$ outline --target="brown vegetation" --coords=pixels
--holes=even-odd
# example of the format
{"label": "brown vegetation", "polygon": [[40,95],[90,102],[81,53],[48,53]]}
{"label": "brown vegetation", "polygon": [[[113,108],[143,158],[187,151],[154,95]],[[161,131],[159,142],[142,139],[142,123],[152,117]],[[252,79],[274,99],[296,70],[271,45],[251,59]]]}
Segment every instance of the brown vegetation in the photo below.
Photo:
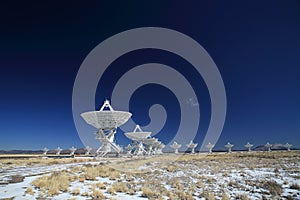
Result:
{"label": "brown vegetation", "polygon": [[52,196],[55,195],[59,194],[60,190],[62,192],[67,192],[70,184],[70,181],[68,176],[66,172],[54,172],[52,175],[48,176],[43,176],[34,180],[32,183],[33,185],[39,189],[43,189],[48,191],[48,195]]}

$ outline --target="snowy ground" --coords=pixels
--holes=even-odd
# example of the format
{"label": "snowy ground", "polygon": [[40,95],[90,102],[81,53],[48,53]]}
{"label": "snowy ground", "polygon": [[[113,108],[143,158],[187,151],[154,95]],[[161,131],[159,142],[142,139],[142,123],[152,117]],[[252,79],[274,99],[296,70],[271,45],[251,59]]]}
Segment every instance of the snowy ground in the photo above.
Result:
{"label": "snowy ground", "polygon": [[[59,200],[72,199],[193,199],[243,199],[300,199],[300,151],[291,152],[236,152],[229,154],[220,153],[187,155],[169,155],[153,156],[145,158],[117,158],[110,161],[103,159],[72,163],[47,165],[42,163],[33,165],[24,163],[20,166],[14,163],[13,165],[0,164],[0,199],[55,199]],[[51,193],[50,188],[61,181],[66,181],[67,189],[60,188],[57,194]],[[22,182],[5,184],[13,175],[21,175],[25,177]],[[48,180],[47,177],[52,177],[51,181],[38,185],[33,180]],[[60,175],[68,178],[60,180]],[[57,177],[52,175],[56,173]]]}

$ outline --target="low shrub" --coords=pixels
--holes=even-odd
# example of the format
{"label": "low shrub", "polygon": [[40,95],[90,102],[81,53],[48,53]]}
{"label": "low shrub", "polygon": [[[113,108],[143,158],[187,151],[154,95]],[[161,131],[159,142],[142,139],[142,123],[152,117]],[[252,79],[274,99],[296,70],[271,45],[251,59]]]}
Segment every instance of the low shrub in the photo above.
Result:
{"label": "low shrub", "polygon": [[24,178],[23,176],[19,175],[12,175],[10,181],[9,179],[9,183],[16,183],[23,182]]}
{"label": "low shrub", "polygon": [[92,200],[102,200],[106,199],[103,193],[99,190],[95,189],[94,191],[93,189],[93,192],[91,196],[92,196]]}
{"label": "low shrub", "polygon": [[263,187],[269,190],[270,194],[276,196],[278,195],[279,197],[282,192],[282,188],[281,185],[280,185],[274,181],[266,181],[265,183],[264,181]]}

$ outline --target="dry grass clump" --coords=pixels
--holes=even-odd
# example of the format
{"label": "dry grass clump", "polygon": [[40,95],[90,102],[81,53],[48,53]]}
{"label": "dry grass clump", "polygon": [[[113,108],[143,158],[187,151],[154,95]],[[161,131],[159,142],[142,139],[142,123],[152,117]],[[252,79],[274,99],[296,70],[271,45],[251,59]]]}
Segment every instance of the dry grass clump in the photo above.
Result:
{"label": "dry grass clump", "polygon": [[207,191],[203,191],[203,193],[199,195],[201,196],[199,197],[203,197],[207,200],[215,200],[215,196],[213,192]]}
{"label": "dry grass clump", "polygon": [[80,182],[84,182],[86,179],[86,178],[84,174],[80,174],[78,177],[78,181]]}
{"label": "dry grass clump", "polygon": [[89,197],[89,193],[86,191],[82,193],[81,196],[87,197],[88,195]]}
{"label": "dry grass clump", "polygon": [[112,195],[115,195],[115,191],[116,192],[114,188],[113,187],[109,187],[107,190],[108,193]]}
{"label": "dry grass clump", "polygon": [[225,193],[223,193],[222,196],[221,200],[230,200],[230,196]]}
{"label": "dry grass clump", "polygon": [[168,167],[167,165],[167,171],[170,172],[174,172],[176,169],[177,168],[173,165],[169,165]]}
{"label": "dry grass clump", "polygon": [[32,187],[28,187],[25,192],[28,194],[33,195],[34,195],[34,191]]}
{"label": "dry grass clump", "polygon": [[99,176],[104,177],[102,178],[109,177],[109,175],[110,175],[112,171],[113,171],[115,170],[107,166],[102,165],[104,166],[98,166],[99,172]]}
{"label": "dry grass clump", "polygon": [[196,184],[196,187],[199,188],[203,188],[204,186],[203,182],[200,180],[198,180]]}
{"label": "dry grass clump", "polygon": [[280,185],[274,181],[267,181],[263,183],[263,187],[268,189],[271,195],[278,196],[280,196],[281,192],[282,194],[282,189],[281,185]]}
{"label": "dry grass clump", "polygon": [[300,190],[300,185],[296,184],[298,183],[292,183],[294,184],[290,185],[290,189]]}
{"label": "dry grass clump", "polygon": [[159,193],[158,193],[154,190],[147,187],[142,187],[141,189],[142,193],[142,197],[146,197],[150,199],[151,200],[157,199],[161,197]]}
{"label": "dry grass clump", "polygon": [[124,182],[115,182],[111,187],[114,191],[118,192],[122,192],[124,193],[128,192],[128,188],[129,189],[126,183]]}
{"label": "dry grass clump", "polygon": [[170,200],[176,199],[190,200],[194,199],[193,196],[194,192],[196,191],[196,187],[193,183],[188,186],[186,185],[187,188],[186,189],[179,178],[175,178],[170,180],[167,182],[171,187],[172,189],[171,191],[166,189],[163,184],[158,185],[156,184],[151,186],[154,187],[155,187],[155,191],[159,193],[159,194],[163,196],[167,196]]}
{"label": "dry grass clump", "polygon": [[215,199],[215,194],[213,192],[205,191],[204,190],[203,195],[205,198],[205,199],[210,200],[215,200],[216,198]]}
{"label": "dry grass clump", "polygon": [[96,180],[97,177],[99,177],[99,168],[95,166],[90,166],[92,167],[87,167],[85,170],[85,179],[88,180]]}
{"label": "dry grass clump", "polygon": [[109,179],[111,180],[115,180],[119,178],[120,178],[120,173],[119,172],[114,170],[115,171],[111,171],[109,175]]}
{"label": "dry grass clump", "polygon": [[102,182],[96,182],[98,183],[94,184],[94,187],[104,190],[106,189],[106,185]]}
{"label": "dry grass clump", "polygon": [[171,180],[170,184],[172,188],[182,191],[180,190],[184,190],[184,186],[183,186],[178,178]]}
{"label": "dry grass clump", "polygon": [[[115,180],[119,178],[120,178],[120,173],[117,171],[113,169],[103,165],[104,166],[100,166],[86,165],[84,170],[84,174],[85,180],[95,180],[99,177],[105,178],[108,177],[111,179],[109,180]],[[83,175],[79,176],[81,182],[83,182]]]}
{"label": "dry grass clump", "polygon": [[191,193],[190,191],[186,193],[186,192],[182,190],[178,190],[176,191],[175,192],[176,197],[177,195],[177,199],[184,200],[191,200],[195,199],[193,197],[192,191]]}
{"label": "dry grass clump", "polygon": [[59,194],[59,191],[66,192],[67,192],[70,184],[70,181],[68,176],[66,172],[54,172],[52,175],[48,176],[43,176],[32,181],[32,184],[36,187],[40,189],[44,189],[48,191],[48,195],[52,196],[55,195]]}
{"label": "dry grass clump", "polygon": [[93,200],[102,200],[106,199],[104,195],[100,190],[96,189],[94,189],[91,195],[92,199]]}
{"label": "dry grass clump", "polygon": [[76,195],[80,195],[80,189],[78,188],[74,188],[71,192],[71,194]]}
{"label": "dry grass clump", "polygon": [[[93,159],[91,158],[80,159],[68,158],[58,158],[60,159],[54,158],[42,158],[37,155],[37,157],[33,158],[31,157],[34,155],[25,155],[23,154],[21,155],[25,157],[23,158],[14,158],[17,156],[21,156],[17,154],[15,155],[11,155],[7,154],[6,157],[7,158],[3,158],[4,155],[0,155],[1,161],[4,165],[26,166],[30,166],[39,164],[40,165],[47,165],[62,164],[80,162],[85,162],[90,161]],[[26,158],[26,156],[28,156],[31,158]]]}
{"label": "dry grass clump", "polygon": [[134,176],[133,178],[132,174],[128,173],[126,175],[125,173],[125,178],[126,182],[132,182],[134,180]]}
{"label": "dry grass clump", "polygon": [[133,195],[136,193],[136,190],[135,190],[131,188],[132,189],[128,189],[126,193],[126,194]]}
{"label": "dry grass clump", "polygon": [[236,199],[245,200],[250,200],[246,194],[243,194],[236,196]]}

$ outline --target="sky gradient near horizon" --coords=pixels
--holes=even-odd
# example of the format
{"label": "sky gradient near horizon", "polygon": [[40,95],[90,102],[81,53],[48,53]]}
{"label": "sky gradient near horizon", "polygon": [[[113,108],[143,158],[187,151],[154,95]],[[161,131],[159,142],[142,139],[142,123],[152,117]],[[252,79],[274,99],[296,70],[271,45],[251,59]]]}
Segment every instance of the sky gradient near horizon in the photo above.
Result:
{"label": "sky gradient near horizon", "polygon": [[[1,107],[0,118],[0,149],[41,149],[45,147],[52,149],[58,148],[83,147],[74,125],[72,114],[72,94],[73,86],[78,69],[85,58],[94,47],[109,37],[126,30],[141,27],[163,27],[179,31],[191,37],[204,47],[216,64],[224,81],[227,98],[227,115],[223,131],[217,145],[220,150],[229,141],[240,148],[248,141],[258,145],[269,143],[291,143],[296,147],[300,148],[300,0],[284,1],[280,0],[252,1],[227,1],[207,0],[205,1],[158,1],[144,2],[136,1],[113,3],[94,1],[88,3],[76,1],[67,1],[56,3],[52,1],[29,1],[17,3],[1,2],[0,11],[1,36],[0,41],[0,88],[1,94],[0,103]],[[111,80],[117,79],[132,66],[150,62],[162,63],[177,68],[184,66],[185,76],[195,85],[201,104],[201,120],[199,132],[194,142],[201,142],[204,133],[207,129],[210,117],[210,106],[209,97],[205,84],[201,78],[193,76],[193,72],[185,61],[170,53],[157,50],[139,50],[122,56],[112,64],[106,73]],[[176,131],[178,120],[178,103],[170,91],[157,85],[147,85],[135,92],[130,103],[134,116],[144,126],[150,121],[147,115],[149,105],[156,103],[162,103],[170,114],[166,125],[158,136],[163,137]],[[104,88],[98,87],[95,104],[99,109],[106,97],[110,99],[112,85],[107,84]],[[116,136],[119,143],[124,145],[129,142],[120,131]]]}

